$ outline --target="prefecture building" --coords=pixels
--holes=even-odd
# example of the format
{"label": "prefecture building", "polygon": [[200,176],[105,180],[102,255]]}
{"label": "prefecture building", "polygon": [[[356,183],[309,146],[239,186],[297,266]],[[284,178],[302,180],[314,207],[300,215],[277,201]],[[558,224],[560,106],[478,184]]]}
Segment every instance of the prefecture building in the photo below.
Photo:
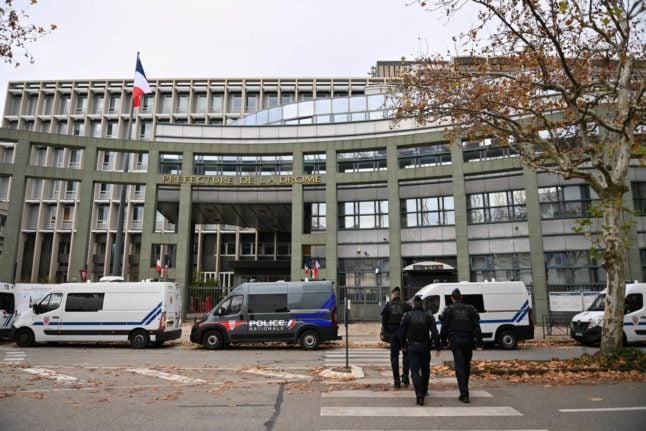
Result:
{"label": "prefecture building", "polygon": [[[599,262],[587,254],[592,242],[571,229],[597,198],[586,184],[523,168],[511,150],[490,139],[448,141],[441,129],[391,124],[384,89],[397,73],[397,63],[380,62],[367,78],[262,78],[148,79],[154,91],[133,114],[132,139],[125,140],[131,101],[132,79],[9,82],[0,132],[0,280],[12,282],[59,282],[79,280],[85,270],[92,281],[110,273],[113,246],[115,242],[121,186],[127,186],[124,232],[123,275],[128,281],[163,276],[177,281],[184,288],[185,312],[207,309],[218,298],[210,284],[229,288],[247,280],[287,280],[317,277],[335,281],[340,298],[351,297],[355,319],[374,319],[391,286],[402,285],[407,293],[429,281],[523,280],[531,289],[537,317],[568,311],[563,304],[586,300],[583,292],[599,291],[606,279]],[[646,219],[637,217],[628,259],[628,279],[642,279],[646,262]],[[625,206],[646,211],[646,171],[635,162],[629,173],[630,187]]]}

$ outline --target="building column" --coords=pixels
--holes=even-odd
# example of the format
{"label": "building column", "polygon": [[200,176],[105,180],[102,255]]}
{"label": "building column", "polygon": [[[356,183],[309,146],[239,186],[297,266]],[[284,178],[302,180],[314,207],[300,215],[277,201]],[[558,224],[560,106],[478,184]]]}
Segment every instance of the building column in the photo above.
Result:
{"label": "building column", "polygon": [[526,191],[526,198],[527,218],[530,248],[530,257],[532,269],[532,275],[533,285],[532,294],[534,318],[536,322],[540,322],[542,317],[549,315],[549,296],[547,284],[543,238],[538,188],[538,175],[526,166],[523,166],[523,174]]}
{"label": "building column", "polygon": [[[291,204],[292,208],[291,215],[291,253],[290,276],[290,280],[301,280],[303,272],[303,246],[304,224],[304,197],[302,184],[293,184],[291,191]],[[295,149],[292,153],[293,175],[299,175],[303,174],[303,152]]]}
{"label": "building column", "polygon": [[157,186],[157,182],[159,175],[159,151],[155,149],[151,149],[148,154],[148,166],[145,186],[144,217],[143,221],[139,268],[140,279],[155,278],[159,276],[151,264],[152,260],[152,238],[156,228]]}
{"label": "building column", "polygon": [[[192,260],[192,246],[195,227],[192,221],[192,185],[189,183],[184,183],[180,185],[179,198],[179,210],[178,219],[176,227],[177,231],[176,255],[175,268],[175,279],[182,291],[183,316],[186,316],[188,308],[188,288],[191,284]],[[193,171],[193,151],[184,151],[182,157],[182,172],[187,175],[191,175]]]}
{"label": "building column", "polygon": [[[399,171],[398,154],[397,145],[387,145],[387,166],[390,174],[387,177],[388,215],[389,229],[388,237],[389,253],[389,271],[390,287],[399,286],[403,286],[402,279],[401,219],[399,185]],[[385,293],[390,293],[387,289]]]}
{"label": "building column", "polygon": [[468,236],[468,218],[466,200],[466,183],[464,175],[464,165],[461,138],[457,137],[450,143],[452,173],[453,191],[455,211],[456,258],[457,262],[458,281],[470,281],[469,239]]}
{"label": "building column", "polygon": [[[82,179],[78,188],[78,199],[76,219],[76,234],[72,236],[71,244],[70,259],[68,270],[68,280],[73,281],[80,280],[80,273],[81,269],[88,269],[88,255],[92,236],[91,231],[94,200],[94,184],[93,177],[97,164],[97,150],[95,146],[87,146],[83,149],[82,172]],[[90,272],[88,272],[88,280],[90,276]]]}
{"label": "building column", "polygon": [[0,261],[0,280],[13,283],[15,282],[17,273],[16,262],[18,262],[17,255],[21,238],[21,222],[26,188],[25,167],[29,165],[30,142],[24,136],[19,138],[14,151],[14,159],[13,170],[11,178],[11,188],[9,196],[9,202],[13,202],[13,205],[9,205],[5,224],[3,249]]}
{"label": "building column", "polygon": [[338,299],[338,285],[337,281],[338,269],[338,246],[337,244],[338,220],[337,216],[338,212],[337,187],[336,177],[337,169],[336,152],[335,148],[329,148],[326,152],[326,175],[324,176],[325,186],[326,216],[326,229],[325,233],[326,239],[326,265],[325,269],[326,279],[335,282],[335,289]]}

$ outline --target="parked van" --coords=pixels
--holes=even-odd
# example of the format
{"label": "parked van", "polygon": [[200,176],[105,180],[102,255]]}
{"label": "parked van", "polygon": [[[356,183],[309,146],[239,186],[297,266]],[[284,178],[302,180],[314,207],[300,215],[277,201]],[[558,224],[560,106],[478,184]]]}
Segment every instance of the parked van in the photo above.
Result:
{"label": "parked van", "polygon": [[175,283],[165,282],[99,282],[95,283],[70,283],[54,285],[50,293],[44,297],[27,312],[22,314],[13,322],[12,335],[18,346],[25,347],[41,342],[73,341],[78,342],[99,342],[118,341],[129,342],[133,348],[144,348],[150,344],[159,345],[168,340],[176,339],[181,336],[181,310],[180,291]]}
{"label": "parked van", "polygon": [[447,305],[452,304],[451,293],[455,288],[459,288],[463,297],[463,302],[473,305],[480,314],[480,323],[484,343],[495,343],[502,349],[515,349],[520,341],[534,338],[534,323],[532,318],[531,301],[526,287],[523,282],[460,282],[458,283],[433,283],[425,286],[415,294],[422,296],[424,309],[431,312],[436,319],[438,326],[438,331],[441,327],[441,314]]}
{"label": "parked van", "polygon": [[306,350],[316,349],[323,342],[342,339],[338,334],[336,297],[332,282],[328,281],[312,281],[308,282],[276,282],[270,283],[253,282],[241,284],[211,310],[194,323],[191,330],[190,340],[209,349],[220,349],[231,343],[256,342],[298,342]]}
{"label": "parked van", "polygon": [[8,283],[0,283],[0,339],[10,339],[12,323],[16,316],[15,285]]}
{"label": "parked van", "polygon": [[[644,305],[644,298],[646,295],[646,283],[633,283],[626,285],[623,330],[625,343],[631,343],[635,342],[646,341],[646,309]],[[572,338],[584,344],[599,344],[601,339],[602,325],[605,306],[606,290],[604,290],[597,297],[587,310],[574,316],[571,321],[570,334]]]}

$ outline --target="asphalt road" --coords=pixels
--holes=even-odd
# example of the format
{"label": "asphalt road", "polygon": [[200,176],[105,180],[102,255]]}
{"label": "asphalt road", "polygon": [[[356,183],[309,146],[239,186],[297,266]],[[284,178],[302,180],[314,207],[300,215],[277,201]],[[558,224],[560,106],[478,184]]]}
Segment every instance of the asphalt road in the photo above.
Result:
{"label": "asphalt road", "polygon": [[[255,430],[494,430],[587,430],[641,429],[646,421],[646,383],[638,381],[567,385],[515,384],[504,381],[482,381],[476,378],[471,382],[472,404],[458,403],[454,378],[433,378],[426,406],[416,406],[411,389],[394,390],[390,388],[387,349],[350,348],[348,361],[364,372],[364,378],[350,381],[321,377],[318,372],[323,369],[338,368],[345,363],[345,350],[331,348],[308,352],[292,346],[268,347],[248,346],[219,351],[207,351],[197,347],[182,345],[135,351],[124,345],[49,345],[26,349],[17,348],[12,342],[0,345],[0,430],[7,431],[43,429],[54,430],[233,430],[238,431]],[[526,348],[513,352],[490,350],[476,352],[476,359],[520,357],[531,359],[579,356],[583,347]],[[433,363],[452,358],[445,352],[439,359],[433,357]]]}

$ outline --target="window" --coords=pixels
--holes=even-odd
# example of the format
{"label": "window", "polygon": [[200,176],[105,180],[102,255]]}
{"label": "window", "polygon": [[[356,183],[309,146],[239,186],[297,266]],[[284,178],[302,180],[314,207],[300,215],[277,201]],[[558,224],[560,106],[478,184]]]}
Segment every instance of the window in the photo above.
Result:
{"label": "window", "polygon": [[140,126],[140,139],[142,139],[147,140],[152,139],[152,122],[150,121],[143,121]]}
{"label": "window", "polygon": [[163,94],[161,97],[161,101],[160,112],[162,113],[169,114],[171,111],[172,95],[168,94]]}
{"label": "window", "polygon": [[370,150],[359,152],[341,152],[337,153],[338,172],[342,173],[347,172],[369,172],[386,170],[387,166],[387,158],[386,149],[381,150]]}
{"label": "window", "polygon": [[287,294],[251,294],[247,296],[249,301],[247,309],[249,314],[258,313],[282,313],[289,312],[289,309],[287,305]]}
{"label": "window", "polygon": [[589,215],[589,210],[594,200],[598,199],[597,194],[586,185],[575,185],[571,186],[564,186],[544,187],[538,189],[541,215],[542,219],[550,219],[579,217]]}
{"label": "window", "polygon": [[66,301],[65,312],[96,312],[102,310],[104,299],[104,293],[68,293]]}
{"label": "window", "polygon": [[159,168],[161,174],[167,174],[176,175],[181,174],[182,164],[182,154],[165,154],[160,154]]}
{"label": "window", "polygon": [[223,109],[223,96],[220,94],[213,94],[211,97],[211,103],[209,112],[214,113],[222,113]]}
{"label": "window", "polygon": [[398,152],[399,168],[410,168],[436,166],[451,163],[451,156],[448,142],[438,143],[417,147],[399,148]]}
{"label": "window", "polygon": [[108,109],[110,113],[119,113],[121,110],[121,96],[117,94],[113,94],[110,96],[109,103],[109,107]]}
{"label": "window", "polygon": [[59,308],[61,304],[63,295],[62,293],[51,293],[43,298],[38,304],[38,314],[47,313],[47,312],[55,310]]}
{"label": "window", "polygon": [[504,222],[526,220],[527,214],[525,192],[524,190],[516,190],[514,191],[507,191],[483,193],[471,194],[467,196],[467,201],[468,223],[473,224]]}
{"label": "window", "polygon": [[8,293],[0,292],[0,310],[4,310],[8,314],[14,313],[15,309],[15,301],[13,293]]}
{"label": "window", "polygon": [[309,233],[315,231],[326,231],[326,203],[305,203],[305,221],[304,225],[305,229],[305,233]]}
{"label": "window", "polygon": [[642,309],[644,305],[643,300],[643,294],[628,294],[625,299],[624,310],[624,314],[632,313],[638,311]]}
{"label": "window", "polygon": [[152,95],[145,95],[142,97],[141,112],[144,113],[151,113],[153,112],[154,100],[154,96]]}
{"label": "window", "polygon": [[265,108],[272,108],[278,106],[278,95],[275,93],[268,93],[270,94],[265,94]]}
{"label": "window", "polygon": [[219,308],[223,309],[222,315],[234,315],[240,313],[243,304],[244,296],[242,295],[235,295],[226,299],[221,303],[219,305],[216,309]]}
{"label": "window", "polygon": [[36,108],[38,97],[37,95],[30,95],[27,100],[26,112],[24,113],[27,115],[34,115],[36,112]]}
{"label": "window", "polygon": [[365,229],[388,228],[388,200],[383,200],[379,201],[339,202],[339,229]]}
{"label": "window", "polygon": [[70,109],[70,96],[68,95],[60,95],[59,109],[58,113],[61,115],[66,115],[69,113]]}
{"label": "window", "polygon": [[182,114],[187,113],[188,107],[188,95],[186,94],[180,94],[177,96],[175,108],[175,113],[180,113]]}
{"label": "window", "polygon": [[93,101],[92,106],[93,104],[92,113],[95,114],[102,114],[104,110],[104,107],[105,99],[103,95],[95,94],[93,97]]}
{"label": "window", "polygon": [[605,272],[601,267],[598,261],[590,256],[587,250],[571,250],[573,251],[553,252],[545,253],[545,259],[547,271],[547,284],[551,286],[558,285],[565,285],[569,287],[576,288],[581,286],[590,287],[590,285],[597,285],[601,288],[606,283],[606,276]]}
{"label": "window", "polygon": [[246,96],[245,112],[249,113],[256,112],[258,109],[258,94],[250,93]]}
{"label": "window", "polygon": [[93,121],[91,124],[91,136],[94,137],[101,137],[102,131],[101,122],[99,121]]}
{"label": "window", "polygon": [[197,113],[204,113],[206,110],[206,104],[207,100],[205,94],[199,94],[195,95],[195,106],[193,111]]}
{"label": "window", "polygon": [[304,154],[304,172],[311,175],[314,174],[326,174],[326,153],[318,153],[316,154]]}
{"label": "window", "polygon": [[117,138],[118,136],[118,123],[115,121],[111,121],[107,123],[106,130],[106,138]]}
{"label": "window", "polygon": [[485,138],[487,139],[475,140],[463,140],[462,144],[463,150],[463,157],[465,162],[479,161],[503,158],[513,156],[516,154],[506,143],[501,144],[500,140],[496,138]]}
{"label": "window", "polygon": [[84,124],[82,121],[76,121],[78,122],[74,122],[73,131],[73,135],[78,136],[84,136],[85,131]]}
{"label": "window", "polygon": [[85,95],[79,95],[77,97],[75,113],[80,114],[80,113],[84,113],[87,111],[88,97]]}
{"label": "window", "polygon": [[497,281],[522,281],[527,285],[532,285],[531,261],[529,253],[516,253],[510,254],[474,255],[470,256],[470,275],[471,281],[475,282],[490,281],[495,279]]}
{"label": "window", "polygon": [[646,182],[633,182],[632,185],[632,190],[634,210],[638,211],[641,216],[646,216]]}
{"label": "window", "polygon": [[[432,313],[430,314],[435,314],[439,312],[440,302],[440,296],[438,295],[434,295],[424,298],[423,303],[423,309],[426,311]],[[452,302],[448,302],[449,305]]]}
{"label": "window", "polygon": [[51,115],[52,113],[53,108],[54,104],[54,96],[50,94],[49,94],[45,96],[43,103],[42,111],[44,115]]}
{"label": "window", "polygon": [[241,112],[242,104],[242,98],[241,94],[229,94],[229,99],[228,112],[233,113],[239,113]]}
{"label": "window", "polygon": [[455,219],[454,200],[453,196],[444,196],[442,197],[434,197],[406,199],[401,201],[401,213],[402,227],[419,227],[430,226],[455,225]]}

